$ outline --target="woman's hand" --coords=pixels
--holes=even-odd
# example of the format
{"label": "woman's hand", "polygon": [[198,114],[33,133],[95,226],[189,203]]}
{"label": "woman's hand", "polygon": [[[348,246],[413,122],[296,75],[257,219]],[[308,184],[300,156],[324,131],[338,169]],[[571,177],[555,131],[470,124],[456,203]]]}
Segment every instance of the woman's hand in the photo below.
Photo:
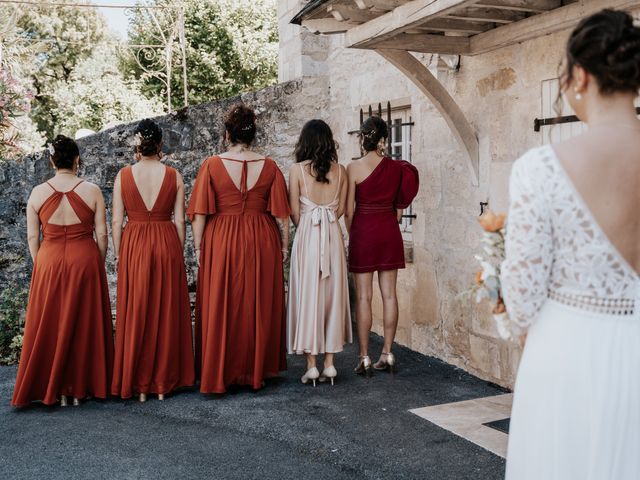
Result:
{"label": "woman's hand", "polygon": [[289,257],[289,253],[288,249],[284,248],[282,250],[283,264],[284,262],[285,264]]}
{"label": "woman's hand", "polygon": [[195,255],[198,269],[199,267],[200,269],[200,255],[201,253],[200,248],[196,248],[195,251]]}

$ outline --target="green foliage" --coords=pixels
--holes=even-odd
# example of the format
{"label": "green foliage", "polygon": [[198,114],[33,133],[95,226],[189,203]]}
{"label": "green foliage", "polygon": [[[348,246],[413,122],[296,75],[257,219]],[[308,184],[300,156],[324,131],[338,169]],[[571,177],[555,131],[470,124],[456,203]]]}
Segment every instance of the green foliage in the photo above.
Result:
{"label": "green foliage", "polygon": [[24,315],[28,298],[28,291],[12,285],[4,289],[0,294],[0,364],[15,364],[19,359],[22,343],[24,327]]}
{"label": "green foliage", "polygon": [[88,128],[96,131],[106,127],[119,124],[140,118],[158,115],[162,112],[162,103],[153,99],[149,100],[140,94],[140,83],[134,79],[126,80],[118,69],[119,62],[115,48],[107,45],[101,45],[96,47],[90,57],[78,64],[67,81],[59,83],[51,98],[56,106],[55,111],[59,119],[56,128],[57,132],[72,136],[79,128]]}
{"label": "green foliage", "polygon": [[[277,27],[276,0],[185,0],[185,29],[188,82],[188,97],[190,105],[233,96],[242,92],[263,88],[277,82],[278,35]],[[154,55],[137,55],[138,62],[133,54],[124,59],[125,67],[130,74],[144,82],[143,92],[150,97],[164,97],[166,87],[162,81],[146,72],[163,68],[162,57],[163,49],[154,49]],[[133,45],[156,45],[162,42],[154,20],[148,12],[139,9],[132,19],[128,42]],[[179,64],[179,49],[174,46],[172,84],[174,107],[180,107],[183,103],[183,87],[182,70]],[[174,14],[156,12],[157,20],[163,32],[169,32]],[[170,0],[152,0],[150,5],[163,6],[170,4]]]}
{"label": "green foliage", "polygon": [[94,8],[77,8],[65,6],[53,6],[48,3],[17,7],[16,23],[22,42],[36,44],[41,47],[36,55],[29,58],[29,65],[24,65],[24,70],[30,75],[36,94],[32,106],[31,118],[36,122],[38,129],[50,138],[56,131],[56,127],[62,119],[55,97],[56,90],[72,79],[73,72],[78,64],[90,57],[95,45],[110,40],[105,20]]}

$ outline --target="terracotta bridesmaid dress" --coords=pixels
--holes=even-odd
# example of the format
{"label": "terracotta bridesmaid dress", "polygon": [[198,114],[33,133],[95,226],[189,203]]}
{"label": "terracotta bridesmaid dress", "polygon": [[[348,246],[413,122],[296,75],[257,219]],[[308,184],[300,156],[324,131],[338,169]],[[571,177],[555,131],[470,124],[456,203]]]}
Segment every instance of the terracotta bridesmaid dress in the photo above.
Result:
{"label": "terracotta bridesmaid dress", "polygon": [[[34,263],[25,323],[24,340],[12,402],[13,406],[23,406],[38,399],[47,405],[56,404],[61,395],[82,399],[89,396],[104,398],[108,395],[113,357],[113,341],[110,302],[104,262],[94,239],[94,212],[74,190],[82,181],[69,192],[59,192],[52,187],[52,193],[38,211],[43,239]],[[81,222],[64,226],[47,223],[65,197]]]}
{"label": "terracotta bridesmaid dress", "polygon": [[200,375],[200,390],[204,393],[223,393],[229,385],[248,385],[256,389],[261,388],[263,379],[276,376],[286,367],[285,311],[281,238],[275,218],[287,218],[290,214],[285,180],[276,163],[272,159],[257,160],[264,163],[256,184],[251,189],[247,188],[247,164],[244,163],[240,190],[232,181],[220,157],[212,157],[204,161],[198,174],[187,212],[192,219],[195,214],[208,215],[202,240],[196,304],[196,362]]}
{"label": "terracotta bridesmaid dress", "polygon": [[192,339],[191,314],[183,252],[176,228],[171,220],[177,191],[175,170],[167,166],[159,194],[152,209],[148,210],[140,194],[130,166],[121,170],[121,193],[127,216],[127,223],[123,232],[119,256],[116,315],[116,351],[111,394],[129,399],[134,393],[165,394],[178,388],[193,385],[195,381]]}

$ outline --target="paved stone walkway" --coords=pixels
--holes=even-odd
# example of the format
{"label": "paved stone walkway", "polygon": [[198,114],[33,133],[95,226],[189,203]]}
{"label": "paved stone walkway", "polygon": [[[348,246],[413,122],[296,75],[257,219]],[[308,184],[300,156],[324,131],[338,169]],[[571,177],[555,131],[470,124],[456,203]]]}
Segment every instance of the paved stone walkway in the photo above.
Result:
{"label": "paved stone walkway", "polygon": [[[49,480],[62,479],[332,479],[501,479],[505,473],[503,459],[411,413],[410,409],[502,394],[500,390],[456,368],[400,347],[395,349],[399,362],[399,372],[395,376],[379,373],[369,380],[352,374],[356,353],[355,345],[337,357],[338,377],[335,386],[320,384],[315,388],[299,383],[304,363],[302,358],[290,358],[289,371],[259,392],[241,389],[219,396],[204,396],[195,391],[185,391],[169,397],[163,402],[153,399],[144,404],[133,401],[88,401],[79,407],[51,408],[37,406],[15,411],[9,404],[16,367],[0,367],[0,478],[4,480],[45,478]],[[372,352],[380,352],[380,338],[372,339]]]}

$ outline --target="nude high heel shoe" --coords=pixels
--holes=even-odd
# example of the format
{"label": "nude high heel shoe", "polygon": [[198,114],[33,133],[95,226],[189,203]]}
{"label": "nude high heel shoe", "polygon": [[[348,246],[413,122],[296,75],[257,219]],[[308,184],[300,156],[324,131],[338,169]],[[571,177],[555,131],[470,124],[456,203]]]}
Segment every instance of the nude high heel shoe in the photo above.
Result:
{"label": "nude high heel shoe", "polygon": [[383,352],[378,362],[372,366],[375,370],[384,371],[388,371],[393,374],[397,371],[397,366],[396,359],[393,353],[389,352],[388,354]]}
{"label": "nude high heel shoe", "polygon": [[163,401],[165,400],[165,398],[164,394],[158,394],[158,400]]}
{"label": "nude high heel shoe", "polygon": [[320,375],[318,369],[315,367],[313,367],[310,369],[302,376],[301,380],[303,384],[306,384],[310,382],[308,381],[312,381],[314,388],[316,385],[316,381],[319,377]]}
{"label": "nude high heel shoe", "polygon": [[318,381],[321,382],[326,382],[330,380],[332,385],[334,385],[334,379],[335,379],[337,375],[337,371],[333,365],[330,366],[325,368],[320,376]]}
{"label": "nude high heel shoe", "polygon": [[79,406],[80,404],[80,400],[78,398],[74,397],[73,400],[73,406]]}
{"label": "nude high heel shoe", "polygon": [[141,402],[142,403],[147,401],[147,397],[145,393],[140,393],[139,396],[139,402]]}
{"label": "nude high heel shoe", "polygon": [[62,407],[66,407],[68,406],[67,397],[65,395],[61,395],[60,400],[60,406]]}
{"label": "nude high heel shoe", "polygon": [[372,363],[370,357],[367,355],[361,356],[358,364],[354,370],[356,374],[363,375],[367,377],[371,377],[373,372],[372,371]]}

